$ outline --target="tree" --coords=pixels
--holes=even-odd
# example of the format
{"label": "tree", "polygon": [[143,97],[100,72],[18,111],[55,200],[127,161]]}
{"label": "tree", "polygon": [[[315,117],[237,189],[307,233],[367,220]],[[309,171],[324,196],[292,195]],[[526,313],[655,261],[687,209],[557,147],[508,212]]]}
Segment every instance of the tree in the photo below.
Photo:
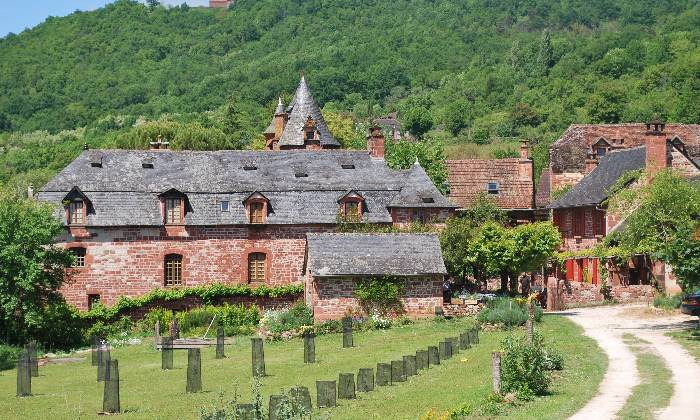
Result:
{"label": "tree", "polygon": [[493,276],[500,276],[501,280],[501,291],[504,292],[508,290],[508,284],[515,257],[515,245],[513,239],[512,231],[495,222],[488,222],[479,228],[474,238],[469,247],[469,255],[468,259],[472,265],[475,277],[479,282],[485,282],[489,278]]}
{"label": "tree", "polygon": [[469,105],[467,101],[462,99],[458,99],[447,106],[444,117],[446,129],[454,136],[458,135],[461,130],[467,126],[469,114]]}
{"label": "tree", "polygon": [[74,261],[71,253],[54,245],[55,237],[63,231],[63,227],[55,217],[51,207],[4,192],[0,194],[0,328],[4,341],[14,344],[23,344],[30,339],[37,336],[43,330],[57,326],[46,326],[47,318],[56,312],[50,308],[61,305],[63,299],[58,291],[65,279],[66,270]]}
{"label": "tree", "polygon": [[445,227],[440,233],[440,239],[443,256],[448,273],[455,278],[466,281],[468,275],[472,274],[472,264],[470,260],[470,249],[469,245],[474,235],[474,225],[469,218],[456,216],[448,219]]}
{"label": "tree", "polygon": [[153,9],[161,5],[159,0],[147,0],[147,4],[150,9]]}
{"label": "tree", "polygon": [[420,139],[433,127],[433,120],[429,110],[424,107],[420,106],[418,107],[414,107],[408,110],[404,116],[404,120],[405,128],[413,135]]}
{"label": "tree", "polygon": [[385,159],[388,166],[394,169],[409,169],[418,161],[421,166],[439,190],[444,193],[446,190],[447,174],[447,170],[445,162],[444,147],[443,143],[437,140],[428,140],[417,142],[402,140],[396,142],[392,141],[385,142],[386,146]]}
{"label": "tree", "polygon": [[681,288],[687,293],[693,293],[700,288],[700,224],[695,224],[695,226],[681,226],[671,240],[670,239],[664,248],[662,257],[666,262],[670,264]]}
{"label": "tree", "polygon": [[541,75],[546,76],[554,63],[552,42],[551,41],[551,34],[549,29],[545,28],[542,33],[539,47],[538,60],[538,64]]}

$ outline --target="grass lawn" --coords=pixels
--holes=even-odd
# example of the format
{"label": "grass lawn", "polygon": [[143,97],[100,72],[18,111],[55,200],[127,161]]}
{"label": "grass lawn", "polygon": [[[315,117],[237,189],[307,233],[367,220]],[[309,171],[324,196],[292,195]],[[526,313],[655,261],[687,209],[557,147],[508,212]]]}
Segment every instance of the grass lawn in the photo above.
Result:
{"label": "grass lawn", "polygon": [[[122,417],[137,419],[167,419],[196,418],[200,407],[210,405],[223,390],[229,395],[236,389],[244,403],[250,399],[251,375],[250,342],[248,338],[237,338],[234,344],[226,348],[227,359],[219,360],[214,359],[214,348],[205,349],[202,355],[203,393],[185,394],[186,351],[175,352],[175,370],[163,372],[160,368],[160,354],[154,350],[150,339],[140,345],[113,349],[112,356],[120,361]],[[319,336],[316,341],[317,364],[303,365],[303,345],[300,339],[265,344],[266,376],[263,381],[263,396],[266,402],[269,394],[286,390],[297,384],[309,387],[315,405],[315,380],[337,380],[339,373],[356,373],[360,367],[376,367],[376,363],[395,360],[467,329],[472,321],[465,319],[445,322],[427,320],[385,331],[370,331],[355,334],[356,348],[341,349],[342,336],[338,334]],[[339,408],[321,410],[327,417],[344,419],[389,418],[417,418],[431,408],[444,411],[468,403],[476,405],[488,395],[491,387],[490,366],[491,351],[496,349],[507,332],[481,333],[481,344],[472,349],[461,352],[440,366],[422,372],[403,384],[386,387],[365,395],[359,394],[356,401],[339,400]],[[94,418],[101,409],[102,384],[96,382],[96,371],[87,357],[83,362],[42,367],[38,378],[33,378],[33,397],[20,399],[15,397],[16,374],[13,370],[0,373],[0,412],[3,418],[49,418],[53,420],[73,418]],[[557,374],[551,395],[509,410],[510,416],[520,418],[561,418],[574,412],[595,394],[606,364],[605,358],[592,340],[583,336],[580,328],[562,316],[546,316],[538,328],[545,336],[548,343],[565,354],[565,370]]]}
{"label": "grass lawn", "polygon": [[671,337],[678,343],[684,347],[693,357],[700,362],[700,330],[696,329],[690,329],[683,331],[676,331],[667,333],[667,335]]}
{"label": "grass lawn", "polygon": [[633,419],[638,420],[655,418],[654,412],[667,406],[673,393],[673,386],[671,382],[672,373],[665,364],[662,358],[648,349],[645,341],[637,338],[631,334],[625,334],[624,339],[637,356],[637,365],[640,376],[640,383],[634,387],[631,395],[623,408],[617,415],[622,419]]}

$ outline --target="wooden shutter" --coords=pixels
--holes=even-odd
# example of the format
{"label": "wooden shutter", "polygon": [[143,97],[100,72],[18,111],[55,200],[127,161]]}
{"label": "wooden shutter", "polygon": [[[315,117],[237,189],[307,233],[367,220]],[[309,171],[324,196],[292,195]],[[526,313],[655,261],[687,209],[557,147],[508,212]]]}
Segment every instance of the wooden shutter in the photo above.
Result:
{"label": "wooden shutter", "polygon": [[266,275],[266,254],[262,253],[250,253],[248,259],[248,282],[264,282]]}

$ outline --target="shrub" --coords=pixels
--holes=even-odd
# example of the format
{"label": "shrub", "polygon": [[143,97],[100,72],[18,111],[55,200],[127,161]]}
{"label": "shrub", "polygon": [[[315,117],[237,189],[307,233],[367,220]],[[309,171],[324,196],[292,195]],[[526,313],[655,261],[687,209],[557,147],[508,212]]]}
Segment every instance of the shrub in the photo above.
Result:
{"label": "shrub", "polygon": [[672,310],[676,309],[680,307],[682,298],[682,294],[671,295],[671,296],[661,293],[656,293],[654,297],[653,304],[655,307],[666,310]]}
{"label": "shrub", "polygon": [[553,349],[545,349],[544,353],[545,357],[544,363],[547,370],[552,371],[558,370],[562,370],[564,362],[563,355],[559,352]]}
{"label": "shrub", "polygon": [[201,307],[182,312],[178,312],[176,315],[179,326],[182,333],[188,333],[199,328],[208,327],[214,318],[215,312],[209,307]]}
{"label": "shrub", "polygon": [[550,381],[546,366],[547,354],[541,335],[535,333],[532,345],[528,344],[525,337],[517,338],[513,336],[507,337],[502,344],[501,372],[502,384],[502,391],[506,393],[513,392],[518,394],[519,398],[524,399],[529,398],[530,394],[542,395],[547,392]]}
{"label": "shrub", "polygon": [[388,276],[369,278],[359,280],[355,292],[360,304],[368,315],[372,315],[376,314],[385,315],[390,312],[402,312],[402,306],[401,299],[404,289],[404,280]]}
{"label": "shrub", "polygon": [[341,320],[326,320],[314,326],[315,333],[321,335],[319,334],[341,333],[343,328]]}
{"label": "shrub", "polygon": [[271,311],[266,311],[265,315],[261,322],[262,326],[268,331],[277,334],[298,329],[304,326],[313,326],[313,315],[311,309],[303,303],[299,302],[287,310]]}
{"label": "shrub", "polygon": [[0,344],[0,370],[14,369],[16,365],[17,358],[21,350],[20,348],[8,345]]}
{"label": "shrub", "polygon": [[[501,297],[488,302],[487,306],[479,313],[478,317],[479,321],[494,324],[503,324],[509,327],[524,325],[528,319],[526,303],[517,301],[506,297]],[[535,321],[539,322],[543,314],[542,308],[535,304]]]}
{"label": "shrub", "polygon": [[161,332],[166,331],[172,320],[174,315],[172,310],[158,307],[149,310],[146,314],[142,322],[145,328],[152,330],[154,329],[156,322],[160,323]]}

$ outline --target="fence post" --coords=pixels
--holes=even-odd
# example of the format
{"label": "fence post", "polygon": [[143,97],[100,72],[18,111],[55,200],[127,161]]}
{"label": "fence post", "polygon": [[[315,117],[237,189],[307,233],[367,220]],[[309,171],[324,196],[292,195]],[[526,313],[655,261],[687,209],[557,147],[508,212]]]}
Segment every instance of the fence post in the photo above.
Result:
{"label": "fence post", "polygon": [[343,348],[348,348],[353,347],[354,343],[353,344],[352,323],[352,317],[346,317],[342,319],[343,327]]}
{"label": "fence post", "polygon": [[188,351],[187,384],[186,391],[188,393],[192,393],[202,391],[201,368],[201,356],[200,349],[196,348],[189,348]]}
{"label": "fence post", "polygon": [[106,367],[103,400],[103,413],[120,413],[119,373],[118,362],[118,359],[111,360],[112,359],[106,361]]}
{"label": "fence post", "polygon": [[304,351],[304,363],[315,363],[315,334],[311,331],[305,331],[303,335]]}
{"label": "fence post", "polygon": [[225,358],[224,345],[224,327],[222,326],[218,326],[217,331],[216,357],[216,359],[220,359]]}
{"label": "fence post", "polygon": [[501,389],[501,352],[492,352],[492,360],[493,392],[500,395]]}
{"label": "fence post", "polygon": [[263,339],[259,337],[251,338],[252,350],[252,364],[253,376],[265,376],[264,348]]}

